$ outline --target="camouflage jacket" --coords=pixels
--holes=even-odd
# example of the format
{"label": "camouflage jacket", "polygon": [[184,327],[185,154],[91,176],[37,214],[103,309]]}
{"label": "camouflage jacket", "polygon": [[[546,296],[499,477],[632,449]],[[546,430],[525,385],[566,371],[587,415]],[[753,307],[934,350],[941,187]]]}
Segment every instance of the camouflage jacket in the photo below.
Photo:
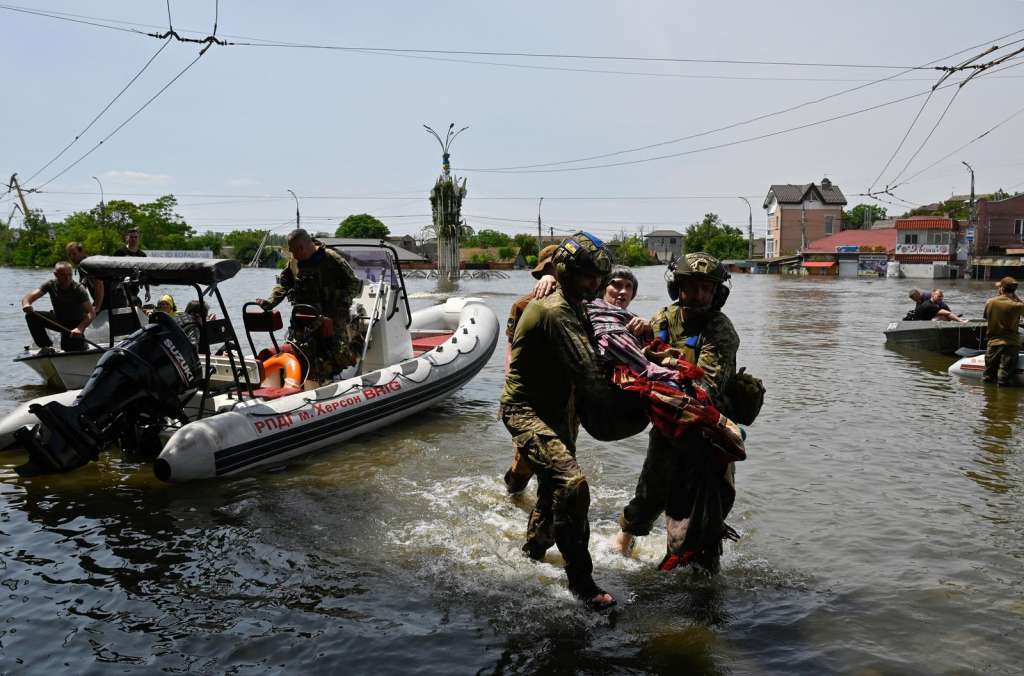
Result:
{"label": "camouflage jacket", "polygon": [[572,439],[573,400],[574,390],[596,399],[613,397],[614,389],[595,350],[586,313],[582,304],[572,305],[559,288],[548,297],[530,302],[517,323],[512,343],[510,364],[501,399],[503,407],[527,407],[563,439]]}
{"label": "camouflage jacket", "polygon": [[347,322],[352,298],[361,291],[361,283],[347,262],[336,252],[319,244],[315,253],[309,259],[299,262],[293,258],[282,272],[268,300],[270,307],[277,306],[286,296],[292,304],[307,304],[316,308],[320,313],[337,321]]}
{"label": "camouflage jacket", "polygon": [[720,408],[724,403],[724,393],[736,372],[736,363],[740,340],[731,322],[725,314],[719,311],[701,323],[686,321],[684,312],[676,302],[669,306],[660,309],[651,320],[651,326],[655,336],[659,336],[661,331],[667,331],[669,344],[684,351],[684,357],[704,370],[704,385]]}

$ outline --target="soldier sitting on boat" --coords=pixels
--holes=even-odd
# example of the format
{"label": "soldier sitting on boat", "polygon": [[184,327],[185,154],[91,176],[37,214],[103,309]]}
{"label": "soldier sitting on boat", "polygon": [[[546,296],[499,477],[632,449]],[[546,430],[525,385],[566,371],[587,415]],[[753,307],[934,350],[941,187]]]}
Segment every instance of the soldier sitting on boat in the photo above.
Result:
{"label": "soldier sitting on boat", "polygon": [[[72,279],[72,265],[66,262],[58,262],[54,268],[54,277],[27,294],[22,300],[22,307],[29,330],[35,342],[40,347],[39,354],[53,353],[52,342],[46,330],[61,330],[60,344],[63,351],[81,351],[86,349],[83,333],[92,321],[95,315],[88,292],[83,285]],[[35,311],[32,304],[45,295],[49,295],[53,311]]]}
{"label": "soldier sitting on boat", "polygon": [[269,298],[255,301],[267,312],[286,298],[294,305],[310,305],[320,316],[302,325],[293,324],[289,330],[289,340],[298,347],[309,362],[308,378],[315,381],[327,381],[339,374],[343,369],[356,363],[358,357],[353,349],[350,325],[350,308],[353,297],[360,293],[361,283],[347,262],[337,253],[311,237],[305,229],[295,229],[287,236],[287,244],[292,257],[287,268],[283,270]]}

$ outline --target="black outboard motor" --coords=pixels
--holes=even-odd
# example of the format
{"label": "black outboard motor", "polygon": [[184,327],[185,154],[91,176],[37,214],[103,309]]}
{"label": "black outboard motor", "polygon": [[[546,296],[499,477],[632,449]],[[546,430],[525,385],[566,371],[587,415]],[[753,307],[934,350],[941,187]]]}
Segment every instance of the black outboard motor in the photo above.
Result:
{"label": "black outboard motor", "polygon": [[180,402],[180,394],[196,387],[203,380],[200,362],[194,346],[176,320],[162,312],[153,312],[149,324],[103,355],[89,379],[71,406],[53,402],[29,407],[41,424],[17,432],[16,437],[29,451],[29,462],[16,468],[20,476],[28,476],[69,471],[97,459],[100,449],[117,441],[126,453],[157,452],[161,449],[158,436],[166,417],[184,418]]}

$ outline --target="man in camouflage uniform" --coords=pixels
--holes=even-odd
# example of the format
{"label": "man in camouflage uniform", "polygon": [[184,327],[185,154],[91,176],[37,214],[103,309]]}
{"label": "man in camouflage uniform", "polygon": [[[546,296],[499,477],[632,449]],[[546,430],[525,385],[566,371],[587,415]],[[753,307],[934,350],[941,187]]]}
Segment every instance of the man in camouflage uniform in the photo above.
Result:
{"label": "man in camouflage uniform", "polygon": [[[279,277],[269,299],[256,301],[265,310],[271,310],[286,297],[294,305],[303,304],[312,306],[323,317],[305,326],[291,326],[288,338],[298,346],[309,360],[309,378],[318,381],[328,381],[346,367],[355,364],[357,360],[351,345],[350,326],[350,309],[352,298],[361,291],[361,283],[347,262],[337,253],[312,238],[304,229],[296,229],[288,235],[287,242],[292,258]],[[333,326],[324,328],[323,321],[331,322]]]}
{"label": "man in camouflage uniform", "polygon": [[[692,558],[710,573],[717,572],[722,539],[735,534],[724,522],[735,500],[734,464],[719,461],[707,440],[696,427],[675,445],[653,427],[650,431],[648,451],[633,499],[626,506],[620,519],[621,532],[613,539],[613,545],[627,555],[631,551],[635,536],[648,535],[654,522],[664,510],[683,532],[669,533],[671,551],[673,543],[692,553]],[[706,253],[692,253],[685,256],[666,276],[670,296],[677,301],[658,311],[650,322],[654,335],[682,352],[682,357],[704,370],[703,384],[718,410],[728,416],[732,415],[725,392],[735,375],[739,338],[731,322],[721,309],[728,297],[728,273],[716,258]]]}
{"label": "man in camouflage uniform", "polygon": [[[548,245],[539,251],[536,267],[530,273],[538,281],[532,290],[516,299],[511,307],[506,326],[506,334],[509,345],[506,352],[505,373],[509,370],[512,351],[511,347],[519,320],[529,303],[536,299],[541,299],[551,294],[558,286],[554,278],[555,268],[552,259],[559,245]],[[522,459],[518,448],[513,445],[514,455],[512,463],[504,475],[504,480],[508,492],[513,495],[522,492],[526,487],[533,473],[528,464]]]}
{"label": "man in camouflage uniform", "polygon": [[575,433],[571,403],[577,390],[586,390],[589,395],[599,397],[613,389],[599,365],[584,304],[595,297],[610,266],[610,259],[601,241],[582,231],[561,243],[554,257],[558,288],[553,294],[529,304],[517,324],[511,348],[512,354],[501,400],[501,416],[520,454],[538,479],[538,501],[530,516],[524,553],[540,561],[553,543],[563,555],[570,590],[589,605],[598,608],[614,605],[615,599],[597,586],[592,576],[592,561],[588,550],[589,536],[588,512],[590,501],[589,484],[576,460]]}

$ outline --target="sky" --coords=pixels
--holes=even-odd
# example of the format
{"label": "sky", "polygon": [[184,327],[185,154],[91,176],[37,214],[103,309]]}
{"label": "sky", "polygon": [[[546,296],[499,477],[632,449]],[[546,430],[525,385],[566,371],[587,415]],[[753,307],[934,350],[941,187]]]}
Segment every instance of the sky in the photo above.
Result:
{"label": "sky", "polygon": [[[539,199],[544,226],[562,234],[582,228],[604,237],[668,228],[681,230],[710,211],[745,230],[751,202],[755,236],[765,231],[764,197],[772,183],[808,183],[826,176],[846,194],[850,205],[876,202],[893,214],[970,190],[966,160],[976,171],[977,191],[1024,189],[1024,67],[1024,53],[957,86],[931,91],[943,72],[909,66],[956,65],[998,44],[1001,49],[974,62],[983,63],[1024,47],[1024,2],[1012,0],[856,2],[529,2],[276,2],[248,0],[116,0],[91,2],[0,0],[0,52],[6,65],[5,105],[0,110],[0,172],[4,180],[17,171],[32,209],[42,209],[51,222],[96,205],[101,197],[142,202],[167,193],[178,196],[180,214],[198,231],[273,227],[284,233],[294,221],[297,194],[304,228],[331,232],[348,214],[369,212],[384,221],[394,234],[418,234],[430,221],[428,195],[442,164],[438,143],[423,128],[469,127],[452,143],[452,171],[469,182],[463,214],[472,228],[535,233]],[[218,37],[239,44],[213,45],[196,61],[201,45],[146,36],[173,28],[185,38],[210,35],[216,12]],[[0,219],[6,219],[15,204],[10,193],[0,199]],[[858,194],[898,186],[878,201]],[[85,133],[81,133],[135,76],[139,75]],[[954,85],[971,73],[961,71],[943,82]],[[64,16],[62,20],[10,8]]]}

